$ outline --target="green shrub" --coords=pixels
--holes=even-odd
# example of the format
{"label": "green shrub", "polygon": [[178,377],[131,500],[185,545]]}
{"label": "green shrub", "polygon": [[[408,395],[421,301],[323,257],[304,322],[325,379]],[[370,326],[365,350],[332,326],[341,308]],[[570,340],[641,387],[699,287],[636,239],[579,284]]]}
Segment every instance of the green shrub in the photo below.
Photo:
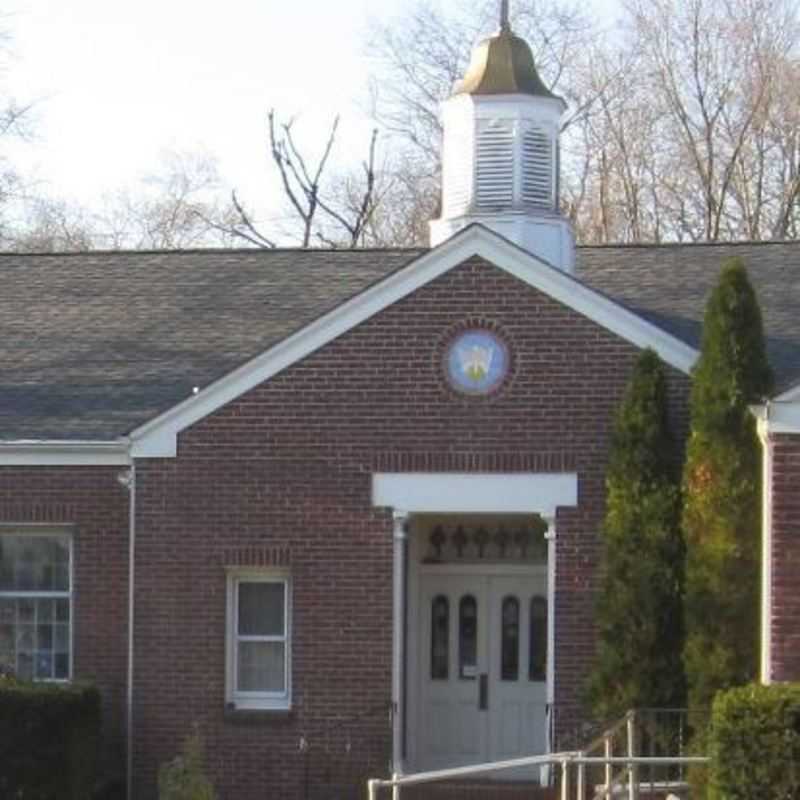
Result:
{"label": "green shrub", "polygon": [[686,641],[684,658],[693,726],[700,731],[699,719],[706,718],[716,691],[751,682],[757,675],[759,643],[759,591],[761,451],[748,405],[763,399],[771,390],[772,378],[766,356],[762,321],[757,299],[742,262],[735,258],[724,265],[717,285],[710,297],[705,313],[701,354],[694,371],[691,395],[691,429],[684,472],[683,526],[686,545],[685,602]]}
{"label": "green shrub", "polygon": [[99,692],[93,687],[74,685],[32,684],[5,679],[0,682],[0,797],[28,800],[87,800],[92,796],[97,777],[101,722],[101,701]]}
{"label": "green shrub", "polygon": [[615,418],[606,481],[606,512],[602,531],[603,543],[604,579],[597,603],[598,648],[589,681],[588,696],[595,716],[602,720],[619,716],[632,707],[675,707],[684,704],[685,690],[681,654],[683,643],[682,602],[683,546],[679,526],[677,455],[667,422],[667,391],[663,365],[655,352],[646,349],[637,361]]}
{"label": "green shrub", "polygon": [[710,763],[708,795],[711,800],[794,800],[800,796],[800,684],[767,686],[750,685],[721,692],[715,698],[708,735]]}
{"label": "green shrub", "polygon": [[158,780],[160,800],[215,800],[215,793],[211,783],[205,775],[202,740],[196,731],[184,743],[182,753],[167,764],[161,767]]}

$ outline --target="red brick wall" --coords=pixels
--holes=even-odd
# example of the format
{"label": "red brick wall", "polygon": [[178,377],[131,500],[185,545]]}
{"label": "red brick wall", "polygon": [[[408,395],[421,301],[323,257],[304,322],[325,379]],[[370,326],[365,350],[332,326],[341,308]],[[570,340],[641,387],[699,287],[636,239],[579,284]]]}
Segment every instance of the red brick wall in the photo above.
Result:
{"label": "red brick wall", "polygon": [[[156,766],[171,756],[196,723],[206,741],[211,771],[222,799],[333,797],[332,788],[384,770],[388,758],[391,636],[391,520],[388,512],[370,507],[371,474],[375,471],[578,471],[579,507],[558,512],[556,700],[564,726],[573,723],[592,654],[592,603],[610,421],[637,352],[633,346],[477,258],[448,273],[181,434],[178,459],[143,461],[138,470],[136,749],[137,798],[152,798]],[[291,564],[294,597],[293,708],[291,715],[227,719],[224,711],[225,563],[269,557],[264,548],[282,548]],[[444,343],[459,325],[478,319],[493,324],[509,340],[514,357],[512,381],[496,396],[486,400],[455,396],[442,382],[439,366]],[[677,421],[685,423],[686,378],[670,372]],[[310,746],[304,755],[298,747],[302,736]]]}
{"label": "red brick wall", "polygon": [[786,435],[771,436],[773,450],[772,483],[772,532],[771,553],[772,575],[772,607],[770,620],[772,641],[771,676],[774,681],[800,681],[800,436]]}
{"label": "red brick wall", "polygon": [[78,467],[22,468],[0,467],[0,523],[19,523],[70,526],[73,536],[73,674],[76,679],[94,681],[102,692],[105,724],[105,772],[108,777],[122,777],[124,770],[124,733],[127,650],[127,607],[128,505],[127,492],[116,481],[122,467]]}

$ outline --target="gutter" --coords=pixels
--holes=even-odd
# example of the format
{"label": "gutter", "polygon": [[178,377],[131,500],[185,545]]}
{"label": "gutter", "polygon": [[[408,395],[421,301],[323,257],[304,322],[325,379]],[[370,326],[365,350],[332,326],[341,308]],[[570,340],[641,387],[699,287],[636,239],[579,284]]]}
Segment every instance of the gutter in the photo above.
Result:
{"label": "gutter", "polygon": [[102,441],[76,440],[20,440],[0,441],[0,466],[129,466],[131,462],[131,442],[127,438],[114,440]]}

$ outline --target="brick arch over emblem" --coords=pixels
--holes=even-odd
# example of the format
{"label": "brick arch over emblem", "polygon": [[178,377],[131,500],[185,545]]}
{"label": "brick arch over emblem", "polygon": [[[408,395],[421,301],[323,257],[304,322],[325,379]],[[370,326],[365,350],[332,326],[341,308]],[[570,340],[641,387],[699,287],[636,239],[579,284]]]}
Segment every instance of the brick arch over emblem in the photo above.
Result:
{"label": "brick arch over emblem", "polygon": [[[490,402],[510,391],[518,370],[518,349],[513,336],[503,325],[488,317],[476,316],[466,318],[446,328],[436,341],[432,354],[432,366],[439,386],[451,399],[470,404]],[[496,387],[484,394],[471,394],[459,391],[454,387],[447,374],[447,358],[450,347],[460,335],[471,331],[486,332],[496,337],[505,346],[508,362],[506,374]]]}

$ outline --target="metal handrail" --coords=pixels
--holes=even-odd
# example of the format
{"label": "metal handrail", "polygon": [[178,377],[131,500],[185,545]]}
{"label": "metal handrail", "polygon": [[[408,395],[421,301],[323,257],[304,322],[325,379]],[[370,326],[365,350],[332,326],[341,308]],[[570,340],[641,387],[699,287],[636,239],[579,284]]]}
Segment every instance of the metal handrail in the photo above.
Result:
{"label": "metal handrail", "polygon": [[608,758],[601,756],[586,756],[578,751],[562,752],[480,764],[411,774],[384,779],[369,779],[368,784],[368,800],[377,800],[377,789],[400,787],[471,776],[504,770],[524,767],[558,765],[563,769],[573,765],[620,765],[630,767],[641,765],[654,765],[669,766],[679,764],[707,764],[710,758],[703,756],[665,757],[629,756],[620,756]]}
{"label": "metal handrail", "polygon": [[[575,796],[580,800],[586,798],[587,766],[605,766],[605,778],[603,784],[596,787],[592,797],[610,800],[619,788],[627,785],[628,800],[639,800],[639,766],[667,767],[709,763],[709,758],[704,756],[671,756],[637,755],[639,733],[637,729],[638,715],[633,709],[616,723],[610,726],[587,747],[581,750],[567,751],[403,775],[394,774],[391,778],[368,780],[368,800],[377,800],[378,789],[391,787],[395,800],[401,787],[467,777],[526,767],[561,767],[560,800],[570,800],[571,794],[570,769],[575,766]],[[614,755],[613,739],[623,733],[625,754]],[[659,782],[662,787],[683,785],[678,781]],[[602,747],[603,755],[588,755]],[[613,774],[615,765],[622,768],[617,775]]]}
{"label": "metal handrail", "polygon": [[373,785],[377,788],[390,788],[396,786],[404,786],[470,776],[502,770],[534,766],[547,766],[578,755],[577,751],[553,754],[544,754],[508,760],[485,763],[410,774],[384,779],[371,779],[367,785]]}
{"label": "metal handrail", "polygon": [[696,764],[705,764],[709,762],[709,757],[703,756],[664,757],[654,756],[620,756],[607,759],[601,756],[592,757],[578,756],[572,759],[567,759],[571,763],[591,765],[602,765],[606,764],[621,765],[642,765],[667,766],[681,764],[687,765]]}
{"label": "metal handrail", "polygon": [[629,716],[635,712],[629,711],[621,718],[607,728],[587,745],[581,751],[585,753],[603,747],[607,739],[613,736],[624,729],[628,722]]}

